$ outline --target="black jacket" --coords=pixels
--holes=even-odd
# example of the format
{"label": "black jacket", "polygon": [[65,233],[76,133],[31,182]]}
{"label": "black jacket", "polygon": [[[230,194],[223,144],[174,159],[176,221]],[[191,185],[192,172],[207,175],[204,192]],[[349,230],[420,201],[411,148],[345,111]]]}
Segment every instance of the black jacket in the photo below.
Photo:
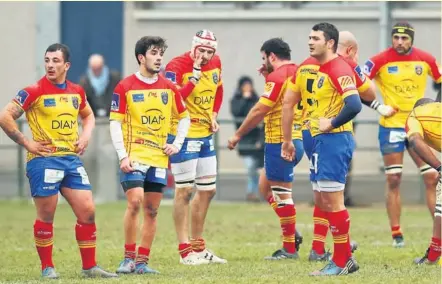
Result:
{"label": "black jacket", "polygon": [[[264,141],[264,133],[262,125],[261,125],[251,130],[247,135],[242,138],[238,145],[239,154],[242,156],[255,155],[259,156],[263,153]],[[258,102],[259,98],[257,94],[254,92],[250,98],[244,98],[239,90],[237,91],[231,100],[231,113],[235,119],[243,120],[247,115],[254,105]],[[236,129],[238,129],[242,123],[242,121],[235,122]],[[260,143],[259,147],[255,146]]]}
{"label": "black jacket", "polygon": [[110,112],[110,108],[112,99],[112,95],[115,88],[121,79],[120,74],[116,71],[110,70],[110,78],[109,83],[107,87],[103,96],[97,97],[88,77],[85,75],[82,76],[79,83],[84,89],[86,93],[88,102],[93,110],[95,116],[97,116],[97,109],[104,109],[106,112],[106,116],[108,117]]}

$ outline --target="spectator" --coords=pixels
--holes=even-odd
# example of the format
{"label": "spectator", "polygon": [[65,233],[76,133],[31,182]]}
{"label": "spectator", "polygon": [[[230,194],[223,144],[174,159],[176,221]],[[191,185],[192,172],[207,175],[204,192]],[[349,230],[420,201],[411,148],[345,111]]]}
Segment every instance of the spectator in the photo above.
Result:
{"label": "spectator", "polygon": [[[254,129],[247,134],[239,143],[238,148],[239,154],[244,160],[247,170],[248,175],[247,194],[247,201],[257,202],[260,201],[258,187],[259,174],[258,169],[263,167],[264,144],[262,140],[264,136],[262,126]],[[231,101],[231,112],[236,121],[235,120],[236,130],[240,127],[242,121],[247,115],[254,105],[258,102],[259,98],[254,89],[252,79],[247,76],[242,76],[238,82],[238,87]]]}
{"label": "spectator", "polygon": [[87,71],[81,78],[79,84],[84,88],[87,95],[88,101],[96,117],[108,117],[109,115],[112,96],[114,89],[120,80],[121,78],[118,71],[110,70],[108,66],[106,66],[103,56],[99,54],[94,54],[89,57],[89,62]]}

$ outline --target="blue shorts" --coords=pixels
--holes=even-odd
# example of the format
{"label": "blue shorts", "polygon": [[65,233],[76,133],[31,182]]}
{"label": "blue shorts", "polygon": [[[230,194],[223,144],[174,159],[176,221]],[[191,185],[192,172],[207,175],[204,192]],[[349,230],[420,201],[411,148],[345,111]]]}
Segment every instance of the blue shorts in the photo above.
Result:
{"label": "blue shorts", "polygon": [[310,130],[307,129],[302,131],[302,135],[304,150],[309,160],[311,160],[312,151],[313,145],[313,139],[311,135]]}
{"label": "blue shorts", "polygon": [[81,190],[91,190],[89,179],[82,162],[78,156],[70,156],[37,157],[29,161],[26,166],[26,174],[29,180],[32,197],[44,197],[58,194],[59,190],[64,187]]}
{"label": "blue shorts", "polygon": [[167,168],[160,168],[143,165],[138,165],[140,164],[133,163],[132,167],[135,169],[134,171],[129,173],[125,173],[120,170],[120,182],[125,192],[126,191],[131,188],[140,187],[144,188],[144,183],[147,182],[154,183],[158,183],[163,185],[167,185]]}
{"label": "blue shorts", "polygon": [[[216,152],[215,150],[214,143],[212,135],[202,138],[185,138],[183,145],[180,152],[170,157],[170,162],[175,164],[176,163],[180,163],[200,158],[204,158],[214,156],[216,156]],[[169,134],[168,138],[167,143],[173,143],[175,136]]]}
{"label": "blue shorts", "polygon": [[295,146],[296,151],[295,156],[295,160],[291,162],[285,161],[281,156],[281,151],[282,143],[265,143],[264,154],[264,165],[266,176],[269,181],[284,182],[293,182],[293,169],[301,160],[304,154],[304,150],[302,140],[296,138],[293,142]]}
{"label": "blue shorts", "polygon": [[406,133],[404,128],[387,128],[380,125],[379,128],[379,133],[378,138],[382,155],[386,155],[392,153],[400,153],[405,151],[406,147]]}
{"label": "blue shorts", "polygon": [[345,184],[347,173],[348,173],[355,147],[353,136],[350,132],[337,133],[321,134],[313,137],[313,148],[312,157],[310,163],[310,179],[312,182],[323,181],[333,181]]}

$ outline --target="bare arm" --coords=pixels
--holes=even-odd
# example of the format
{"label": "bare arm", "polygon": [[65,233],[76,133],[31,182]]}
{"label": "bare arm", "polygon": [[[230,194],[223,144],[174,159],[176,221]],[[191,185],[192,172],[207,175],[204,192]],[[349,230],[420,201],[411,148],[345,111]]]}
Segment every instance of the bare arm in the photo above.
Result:
{"label": "bare arm", "polygon": [[289,89],[287,89],[287,90],[284,97],[282,109],[282,122],[283,138],[285,142],[291,142],[292,140],[292,134],[294,114],[294,108],[297,103],[301,100],[301,95],[300,93],[296,93],[293,91]]}
{"label": "bare arm", "polygon": [[19,131],[18,126],[16,120],[23,115],[24,111],[21,107],[11,102],[6,105],[6,107],[0,112],[0,126],[7,135],[11,139],[16,143],[20,145],[25,146],[28,140],[23,133]]}
{"label": "bare arm", "polygon": [[425,142],[421,135],[418,133],[413,133],[409,138],[409,142],[410,146],[418,155],[423,161],[435,169],[437,169],[441,166],[441,162],[434,154],[431,149]]}
{"label": "bare arm", "polygon": [[376,99],[376,89],[375,85],[373,81],[370,81],[370,87],[366,90],[362,92],[359,92],[359,93],[361,100],[368,102],[370,102],[370,103]]}
{"label": "bare arm", "polygon": [[248,133],[258,125],[264,118],[267,113],[271,108],[259,102],[255,104],[255,105],[250,111],[245,119],[235,134],[240,137],[242,137]]}

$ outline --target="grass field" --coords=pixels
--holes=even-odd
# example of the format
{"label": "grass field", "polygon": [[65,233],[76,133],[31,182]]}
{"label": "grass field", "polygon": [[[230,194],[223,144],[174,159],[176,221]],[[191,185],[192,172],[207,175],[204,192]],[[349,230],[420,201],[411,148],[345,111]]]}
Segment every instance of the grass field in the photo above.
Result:
{"label": "grass field", "polygon": [[[269,206],[265,204],[225,204],[215,203],[209,212],[205,235],[209,248],[230,262],[226,265],[216,265],[189,267],[180,265],[171,214],[171,204],[164,204],[159,211],[157,236],[152,250],[150,265],[162,273],[158,275],[129,275],[110,280],[81,280],[80,275],[80,259],[74,233],[75,218],[66,204],[60,205],[56,213],[54,235],[55,233],[54,260],[57,270],[62,278],[55,283],[246,283],[423,283],[441,283],[441,269],[434,266],[415,267],[412,263],[413,258],[422,255],[428,244],[431,234],[431,219],[425,207],[407,207],[403,209],[403,229],[407,245],[404,249],[393,249],[386,214],[383,207],[356,209],[351,209],[351,237],[359,243],[360,247],[355,256],[361,267],[357,273],[347,276],[320,279],[309,277],[308,273],[323,266],[322,262],[310,264],[307,260],[312,234],[311,208],[307,206],[297,206],[297,227],[305,237],[300,252],[301,260],[273,262],[264,261],[263,257],[267,256],[280,247],[280,232],[278,220]],[[0,246],[3,259],[0,266],[0,283],[39,283],[40,267],[38,257],[34,247],[32,229],[35,214],[33,205],[15,202],[1,201],[0,206],[0,229],[1,233]],[[98,246],[98,260],[100,265],[107,269],[115,270],[123,254],[123,242],[122,219],[125,203],[115,203],[97,206]],[[331,239],[329,234],[327,247],[331,247]]]}

